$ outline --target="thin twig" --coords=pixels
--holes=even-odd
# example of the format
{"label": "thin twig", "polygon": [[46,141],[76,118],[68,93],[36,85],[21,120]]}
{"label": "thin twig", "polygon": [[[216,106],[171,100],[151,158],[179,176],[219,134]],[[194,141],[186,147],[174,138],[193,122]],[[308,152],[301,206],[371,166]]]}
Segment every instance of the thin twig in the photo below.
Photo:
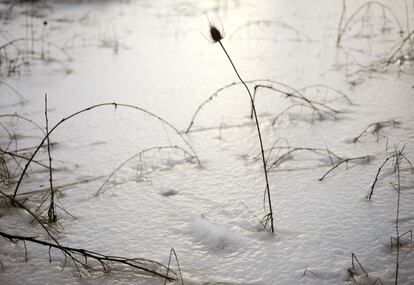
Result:
{"label": "thin twig", "polygon": [[396,262],[395,277],[395,281],[394,285],[398,285],[399,265],[400,265],[399,261],[400,249],[400,245],[399,224],[400,204],[401,180],[400,182],[400,168],[401,152],[397,150],[396,151],[396,157],[395,166],[397,173],[397,199],[396,218],[395,225],[396,229],[397,241],[397,247]]}
{"label": "thin twig", "polygon": [[[375,187],[378,181],[380,173],[387,163],[389,161],[392,159],[396,159],[398,155],[399,162],[400,164],[402,160],[406,161],[410,166],[411,169],[414,169],[414,168],[410,160],[405,156],[403,152],[405,148],[405,145],[402,149],[397,152],[398,151],[396,151],[385,159],[378,169],[373,182],[371,186],[371,190],[369,194],[365,197],[370,201],[374,192]],[[396,172],[395,164],[394,167],[394,168]]]}
{"label": "thin twig", "polygon": [[171,248],[169,256],[169,260],[168,261],[166,277],[164,281],[164,285],[166,285],[166,283],[168,279],[168,274],[170,270],[171,258],[174,255],[177,265],[179,271],[179,275],[181,283],[181,285],[184,285],[184,281],[182,275],[181,269],[179,263],[177,254],[174,248]]}
{"label": "thin twig", "polygon": [[[196,118],[205,105],[206,105],[221,94],[226,89],[234,87],[234,86],[244,84],[241,82],[233,82],[231,83],[223,86],[217,90],[206,99],[199,105],[194,113],[188,126],[186,129],[185,133],[189,133],[194,123]],[[266,83],[273,84],[284,87],[291,91],[291,93],[294,93],[299,96],[303,96],[303,94],[298,90],[284,83],[269,79],[253,79],[255,80],[250,80],[244,81],[245,84],[249,84],[253,83],[262,84]],[[251,110],[251,117],[253,120],[253,110]],[[255,92],[253,95],[253,101],[255,101]]]}
{"label": "thin twig", "polygon": [[17,194],[18,190],[24,176],[31,162],[34,158],[49,136],[53,131],[63,123],[78,115],[96,108],[108,106],[114,106],[115,108],[122,107],[133,109],[142,112],[155,118],[165,124],[173,130],[183,141],[187,145],[194,155],[194,156],[200,165],[200,161],[197,155],[191,145],[178,130],[170,123],[164,119],[153,113],[142,108],[133,105],[117,103],[113,103],[103,103],[94,105],[81,110],[74,113],[62,119],[56,124],[50,130],[45,136],[40,143],[33,153],[29,160],[26,164],[16,186],[13,195],[13,199]]}
{"label": "thin twig", "polygon": [[271,228],[271,232],[274,233],[274,220],[271,200],[269,183],[267,171],[266,161],[265,157],[263,144],[258,118],[255,106],[254,100],[248,87],[239,74],[232,60],[221,41],[220,39],[218,42],[226,55],[236,74],[239,79],[247,90],[251,103],[252,108],[254,113],[254,115],[260,146],[262,156],[263,168],[265,177],[267,193],[269,208],[270,222]]}
{"label": "thin twig", "polygon": [[330,160],[332,165],[334,166],[332,161],[332,157],[333,155],[336,159],[341,160],[341,158],[333,152],[327,149],[321,148],[298,147],[292,147],[288,146],[290,147],[277,147],[280,149],[287,149],[287,152],[286,152],[280,156],[273,162],[271,164],[268,168],[268,170],[270,170],[278,166],[280,163],[282,161],[287,157],[291,155],[292,153],[300,151],[307,151],[311,152],[328,157]]}
{"label": "thin twig", "polygon": [[[47,139],[47,149],[49,165],[49,172],[50,194],[50,202],[48,210],[48,223],[52,223],[57,221],[57,217],[56,212],[54,199],[55,193],[55,191],[53,187],[52,162],[50,143],[50,137],[48,134]],[[45,94],[45,125],[46,133],[49,133],[48,112],[47,109],[48,108],[47,99],[47,94]]]}
{"label": "thin twig", "polygon": [[105,180],[99,188],[95,194],[95,196],[99,195],[101,192],[103,188],[114,175],[124,166],[129,162],[136,158],[136,157],[141,156],[145,153],[150,152],[154,150],[160,150],[158,151],[169,149],[181,150],[184,154],[188,155],[191,159],[195,157],[192,155],[184,149],[178,146],[156,146],[158,147],[153,147],[145,149],[137,153],[130,157],[119,165],[119,166],[112,171],[112,172]]}
{"label": "thin twig", "polygon": [[369,160],[370,157],[368,156],[362,156],[360,157],[356,157],[352,158],[344,159],[338,162],[334,165],[321,177],[317,180],[321,181],[330,173],[334,170],[341,165],[345,163],[346,164],[352,161],[357,160]]}
{"label": "thin twig", "polygon": [[[177,279],[177,277],[172,277],[151,268],[155,265],[165,268],[165,266],[158,262],[141,258],[127,258],[123,257],[106,255],[84,249],[63,246],[58,244],[54,244],[46,241],[40,240],[35,237],[15,235],[8,234],[0,231],[0,235],[6,239],[11,241],[20,240],[25,242],[29,242],[60,250],[65,256],[71,256],[78,269],[79,265],[89,272],[90,272],[94,269],[87,264],[87,261],[83,262],[78,258],[73,258],[76,256],[83,257],[85,260],[92,259],[100,263],[102,267],[102,271],[105,273],[109,272],[108,269],[108,262],[122,264],[140,270],[140,273],[149,273],[162,278],[172,281]],[[168,270],[176,276],[178,275],[171,270]]]}
{"label": "thin twig", "polygon": [[359,135],[354,138],[352,142],[355,143],[365,134],[367,133],[370,128],[374,127],[372,131],[373,134],[379,134],[380,130],[387,126],[397,126],[401,123],[398,121],[393,120],[389,120],[387,121],[375,122],[368,125]]}
{"label": "thin twig", "polygon": [[348,27],[355,18],[364,8],[374,6],[379,6],[384,11],[386,10],[390,12],[390,13],[394,18],[399,27],[400,31],[404,31],[403,30],[402,26],[398,18],[391,8],[379,2],[375,1],[369,1],[360,6],[358,9],[356,9],[346,21],[340,29],[338,29],[337,42],[336,40],[338,47],[340,43],[342,38]]}

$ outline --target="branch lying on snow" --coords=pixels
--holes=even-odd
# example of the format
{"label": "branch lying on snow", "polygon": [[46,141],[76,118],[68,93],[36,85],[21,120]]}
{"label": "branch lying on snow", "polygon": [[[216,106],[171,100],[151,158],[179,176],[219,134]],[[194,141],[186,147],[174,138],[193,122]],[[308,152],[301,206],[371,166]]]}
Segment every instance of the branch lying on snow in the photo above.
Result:
{"label": "branch lying on snow", "polygon": [[170,128],[174,132],[175,132],[180,139],[186,144],[193,154],[199,164],[201,164],[199,159],[196,153],[191,145],[178,130],[177,128],[167,121],[154,113],[140,107],[128,104],[125,104],[113,102],[111,103],[102,103],[91,106],[80,110],[62,119],[51,128],[45,135],[41,142],[34,151],[23,169],[14,191],[13,198],[15,198],[19,189],[19,187],[28,168],[30,164],[40,149],[51,134],[58,127],[65,122],[83,113],[99,108],[103,107],[112,106],[116,109],[120,107],[122,108],[135,110],[145,114],[159,121],[163,124]]}
{"label": "branch lying on snow", "polygon": [[[268,89],[284,96],[288,98],[296,100],[295,102],[301,102],[302,104],[295,103],[291,106],[302,106],[310,108],[322,117],[324,114],[335,119],[339,111],[336,110],[323,103],[311,100],[304,95],[303,92],[308,89],[315,88],[323,88],[337,93],[339,97],[344,98],[350,105],[352,103],[348,96],[339,90],[333,88],[322,84],[318,84],[310,85],[300,89],[297,89],[281,82],[268,79],[256,79],[244,81],[246,84],[253,85],[254,83],[253,90],[254,90],[253,97],[253,102],[256,102],[257,89]],[[198,115],[205,105],[206,105],[221,94],[225,90],[241,84],[240,82],[234,82],[223,86],[217,90],[200,104],[192,116],[191,120],[184,133],[188,134],[193,126]],[[278,114],[272,123],[274,125],[277,119],[282,114]],[[250,117],[253,118],[253,109],[250,112]],[[284,110],[282,113],[286,112],[288,110]]]}
{"label": "branch lying on snow", "polygon": [[317,180],[321,181],[331,172],[338,167],[343,164],[347,164],[352,161],[359,160],[369,160],[370,158],[370,156],[362,156],[360,157],[356,157],[352,158],[344,159],[336,163],[321,177]]}
{"label": "branch lying on snow", "polygon": [[158,151],[167,150],[177,150],[181,151],[184,155],[186,155],[191,159],[198,159],[193,155],[191,154],[180,146],[175,145],[173,146],[161,146],[151,147],[143,150],[137,153],[130,157],[119,165],[116,169],[113,170],[111,174],[107,177],[103,183],[99,188],[95,194],[95,196],[98,196],[101,192],[102,194],[104,186],[108,183],[108,182],[121,168],[134,159],[138,157],[140,158],[142,163],[142,158],[145,153],[158,150]]}
{"label": "branch lying on snow", "polygon": [[[36,239],[36,237],[32,237],[13,235],[2,232],[0,232],[0,236],[12,242],[19,241],[23,241],[27,252],[26,241],[42,245],[49,247],[49,261],[51,261],[50,250],[53,248],[59,249],[63,254],[65,258],[65,264],[68,257],[72,260],[78,272],[80,273],[80,267],[84,268],[90,275],[92,271],[98,271],[88,265],[88,258],[97,261],[101,266],[101,271],[108,274],[110,267],[110,263],[115,263],[125,265],[137,269],[139,274],[143,274],[148,273],[158,277],[164,278],[169,281],[177,280],[179,275],[168,267],[156,261],[142,258],[127,258],[123,257],[106,255],[88,250],[68,247],[61,245],[44,224],[39,217],[35,214],[23,204],[11,196],[4,193],[0,190],[0,194],[9,199],[12,204],[27,211],[41,226],[54,243],[49,242]],[[160,269],[165,269],[166,273],[161,272]],[[85,260],[81,262],[80,257]]]}
{"label": "branch lying on snow", "polygon": [[[83,249],[68,247],[37,239],[36,237],[13,235],[2,232],[0,232],[0,236],[10,241],[10,242],[23,241],[24,243],[29,242],[49,247],[49,261],[51,261],[50,249],[55,248],[61,251],[65,257],[65,263],[67,256],[70,256],[74,262],[79,273],[82,266],[88,273],[90,273],[97,270],[88,265],[88,258],[97,261],[101,266],[101,271],[107,274],[110,270],[110,263],[122,264],[137,269],[139,274],[151,274],[158,277],[164,278],[170,281],[178,279],[177,274],[166,266],[158,262],[142,258],[128,258],[116,256],[105,255],[95,252]],[[164,268],[167,273],[163,273],[155,269],[150,268]],[[81,262],[80,257],[85,260]]]}
{"label": "branch lying on snow", "polygon": [[332,166],[334,166],[333,158],[337,160],[342,160],[341,157],[340,157],[333,152],[328,149],[319,148],[299,147],[293,147],[287,146],[289,147],[273,147],[269,150],[269,154],[270,154],[272,150],[277,149],[281,150],[286,149],[287,151],[283,154],[276,158],[273,162],[271,161],[269,162],[270,166],[269,165],[268,170],[270,170],[277,167],[283,162],[290,158],[292,153],[300,151],[305,151],[314,153],[319,155],[325,157],[329,158],[330,161]]}
{"label": "branch lying on snow", "polygon": [[388,126],[393,127],[399,126],[400,122],[393,120],[388,120],[390,121],[375,122],[368,125],[359,135],[354,138],[352,142],[355,143],[364,135],[367,134],[369,129],[373,129],[371,131],[372,134],[376,134],[378,137],[378,139],[380,135],[379,133],[382,129]]}
{"label": "branch lying on snow", "polygon": [[[257,92],[259,88],[263,89],[267,89],[283,95],[291,99],[298,100],[304,103],[299,105],[308,107],[314,111],[322,119],[324,114],[336,120],[336,115],[340,112],[334,109],[323,103],[312,100],[304,96],[298,89],[293,92],[287,92],[283,90],[273,87],[275,86],[262,84],[257,84],[254,88],[254,92],[253,97],[255,100]],[[271,124],[274,125],[277,119],[282,114],[278,114]],[[281,112],[286,112],[286,108],[285,110]],[[294,104],[297,105],[299,104]]]}
{"label": "branch lying on snow", "polygon": [[[405,156],[404,152],[405,146],[399,151],[396,150],[392,155],[391,155],[386,158],[378,169],[377,173],[371,186],[371,190],[369,194],[366,197],[366,199],[371,200],[376,185],[379,179],[379,176],[382,170],[389,161],[398,158],[400,158],[400,160],[405,160],[409,165],[412,171],[413,169],[414,171],[414,167],[410,160]],[[394,173],[397,171],[395,161],[393,163]]]}

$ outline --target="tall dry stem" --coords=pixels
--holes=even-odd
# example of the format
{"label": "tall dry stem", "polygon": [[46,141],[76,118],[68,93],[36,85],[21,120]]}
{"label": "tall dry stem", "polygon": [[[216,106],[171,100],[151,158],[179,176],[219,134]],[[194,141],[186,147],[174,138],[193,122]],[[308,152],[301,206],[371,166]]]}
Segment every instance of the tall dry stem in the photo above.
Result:
{"label": "tall dry stem", "polygon": [[272,206],[270,191],[266,162],[261,132],[254,100],[249,88],[245,82],[241,77],[230,56],[221,41],[223,37],[222,33],[213,25],[210,24],[210,35],[213,42],[218,42],[228,59],[238,78],[246,89],[250,99],[251,106],[252,108],[258,134],[259,142],[261,151],[261,155],[263,164],[263,169],[265,178],[266,186],[266,191],[268,202],[269,209],[269,213],[264,216],[269,217],[270,223],[270,229],[273,234],[274,232],[274,220]]}
{"label": "tall dry stem", "polygon": [[[50,202],[48,210],[48,223],[52,223],[57,221],[57,214],[56,216],[54,197],[55,191],[53,187],[52,162],[51,151],[50,142],[50,138],[51,137],[47,136],[47,147],[49,166],[49,173],[50,195]],[[48,107],[47,94],[45,94],[45,125],[46,133],[50,133],[49,132],[48,111],[47,110]]]}

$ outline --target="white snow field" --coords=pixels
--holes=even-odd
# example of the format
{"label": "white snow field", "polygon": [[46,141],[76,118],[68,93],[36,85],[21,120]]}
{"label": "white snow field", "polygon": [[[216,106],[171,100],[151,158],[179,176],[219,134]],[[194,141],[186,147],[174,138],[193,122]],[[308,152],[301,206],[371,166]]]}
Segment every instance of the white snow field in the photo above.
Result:
{"label": "white snow field", "polygon": [[[81,255],[73,255],[77,263],[67,254],[49,244],[92,251],[110,257],[145,258],[133,261],[165,276],[171,248],[175,250],[182,274],[181,278],[175,256],[171,260],[168,284],[414,284],[414,250],[411,236],[414,228],[414,134],[414,32],[414,1],[394,0],[373,2],[358,0],[221,0],[191,1],[185,0],[63,1],[0,1],[0,236],[0,284],[164,284],[165,278],[117,262],[101,263]],[[264,173],[255,121],[250,118],[251,101],[219,44],[210,42],[209,22],[224,34],[223,44],[255,98],[267,164],[275,232],[264,229],[260,221],[268,212]],[[47,223],[50,194],[47,139],[23,174],[23,169],[45,137],[45,93],[49,130],[61,122],[50,134],[53,187],[55,195],[57,222]],[[98,104],[115,102],[90,109],[69,118],[71,114]],[[368,198],[375,181],[373,195]]]}

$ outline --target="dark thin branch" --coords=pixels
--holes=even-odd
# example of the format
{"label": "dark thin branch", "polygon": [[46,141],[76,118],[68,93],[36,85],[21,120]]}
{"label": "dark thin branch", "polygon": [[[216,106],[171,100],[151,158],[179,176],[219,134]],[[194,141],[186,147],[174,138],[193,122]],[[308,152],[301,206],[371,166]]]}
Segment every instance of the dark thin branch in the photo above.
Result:
{"label": "dark thin branch", "polygon": [[[396,15],[391,8],[379,2],[375,1],[370,1],[366,3],[365,3],[353,12],[351,16],[347,19],[345,23],[338,28],[338,32],[337,39],[336,44],[337,42],[337,46],[339,46],[342,38],[346,31],[348,27],[353,21],[355,18],[365,7],[378,6],[384,11],[387,10],[394,18],[399,27],[400,31],[404,31],[398,17]],[[343,18],[342,16],[340,22],[342,22]]]}
{"label": "dark thin branch", "polygon": [[[49,165],[49,172],[50,194],[50,202],[48,210],[48,223],[52,223],[57,221],[57,217],[56,213],[54,197],[55,197],[55,190],[53,186],[52,160],[51,153],[50,141],[50,137],[48,134],[47,139],[47,149]],[[45,125],[46,133],[49,133],[48,110],[46,109],[48,108],[47,99],[47,94],[45,94]]]}
{"label": "dark thin branch", "polygon": [[194,150],[190,144],[176,128],[170,123],[164,119],[153,113],[142,108],[133,105],[116,103],[103,103],[95,105],[89,107],[76,112],[62,119],[52,128],[50,130],[45,136],[40,143],[25,166],[17,184],[14,192],[12,197],[15,197],[18,191],[20,185],[29,165],[45,142],[52,132],[63,123],[78,115],[96,108],[107,106],[114,106],[115,108],[122,107],[128,108],[140,111],[153,117],[157,119],[171,128],[183,141],[190,149],[194,155],[198,163],[200,164],[198,157]]}
{"label": "dark thin branch", "polygon": [[367,133],[370,128],[374,127],[372,131],[373,134],[378,134],[382,128],[389,126],[397,126],[401,123],[399,122],[394,120],[390,120],[388,121],[375,122],[370,124],[357,136],[353,139],[353,143],[356,143],[363,135]]}
{"label": "dark thin branch", "polygon": [[317,180],[321,181],[334,170],[341,165],[345,163],[346,164],[352,161],[359,160],[369,160],[370,157],[368,156],[363,156],[359,157],[355,157],[353,158],[344,159],[338,162],[333,166],[321,177]]}
{"label": "dark thin branch", "polygon": [[227,52],[227,51],[221,41],[222,40],[218,40],[218,42],[226,55],[236,74],[239,79],[242,83],[246,89],[250,99],[252,110],[253,108],[254,119],[255,117],[256,128],[258,135],[261,152],[263,165],[264,174],[265,178],[267,193],[269,209],[269,213],[270,221],[271,232],[274,233],[274,219],[272,207],[271,196],[270,192],[269,181],[267,171],[266,161],[264,151],[263,143],[261,134],[260,127],[256,110],[254,100],[251,94],[250,90],[239,74],[231,58]]}
{"label": "dark thin branch", "polygon": [[323,148],[319,148],[299,147],[277,147],[280,149],[287,149],[288,151],[283,154],[279,157],[273,162],[271,164],[268,168],[269,171],[273,168],[277,167],[284,159],[292,154],[292,153],[300,151],[307,151],[311,152],[331,158],[333,155],[336,159],[341,160],[341,158],[333,152],[329,150]]}
{"label": "dark thin branch", "polygon": [[119,165],[119,166],[112,171],[112,172],[105,180],[99,188],[95,194],[95,196],[99,195],[101,192],[103,188],[114,175],[124,166],[129,162],[136,158],[137,157],[142,156],[144,153],[149,152],[155,150],[160,150],[158,151],[169,149],[181,150],[184,154],[188,155],[191,159],[195,157],[192,155],[184,149],[178,146],[156,146],[158,147],[154,147],[148,148],[137,153],[130,157]]}
{"label": "dark thin branch", "polygon": [[[174,277],[150,268],[156,265],[162,268],[167,268],[163,265],[155,261],[141,258],[127,258],[123,257],[106,255],[84,249],[63,246],[58,244],[54,244],[46,241],[40,240],[35,237],[14,235],[8,234],[0,231],[0,236],[12,242],[19,241],[29,242],[60,250],[64,255],[72,257],[75,265],[79,270],[79,266],[81,266],[90,273],[94,269],[87,264],[87,259],[91,259],[100,263],[102,267],[102,271],[107,274],[108,270],[108,263],[116,263],[128,266],[133,268],[139,270],[139,273],[149,273],[161,278],[164,278],[170,281],[173,281],[177,279],[177,275],[173,270],[168,270],[173,273]],[[84,257],[85,263],[78,258],[73,257]]]}

